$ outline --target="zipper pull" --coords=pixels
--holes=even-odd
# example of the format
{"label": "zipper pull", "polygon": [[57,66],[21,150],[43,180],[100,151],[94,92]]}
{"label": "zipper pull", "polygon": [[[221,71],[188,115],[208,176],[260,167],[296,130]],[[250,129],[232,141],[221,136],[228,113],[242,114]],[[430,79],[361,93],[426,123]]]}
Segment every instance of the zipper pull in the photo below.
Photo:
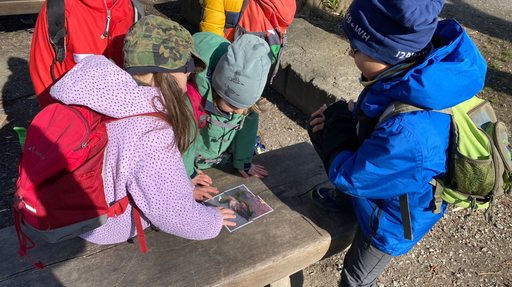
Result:
{"label": "zipper pull", "polygon": [[108,37],[109,32],[109,28],[111,17],[111,11],[109,10],[107,10],[107,14],[106,25],[104,33],[101,37],[101,39],[103,39],[107,37]]}

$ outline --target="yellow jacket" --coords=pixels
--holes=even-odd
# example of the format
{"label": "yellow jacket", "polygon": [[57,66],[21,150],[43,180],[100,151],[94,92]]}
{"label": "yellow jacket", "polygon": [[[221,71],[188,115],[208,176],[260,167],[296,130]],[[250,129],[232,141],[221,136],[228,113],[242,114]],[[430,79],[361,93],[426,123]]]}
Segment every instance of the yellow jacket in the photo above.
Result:
{"label": "yellow jacket", "polygon": [[237,23],[239,19],[240,13],[244,0],[203,0],[202,6],[204,11],[203,18],[199,25],[200,31],[208,31],[219,35],[225,38],[225,29],[234,28]]}

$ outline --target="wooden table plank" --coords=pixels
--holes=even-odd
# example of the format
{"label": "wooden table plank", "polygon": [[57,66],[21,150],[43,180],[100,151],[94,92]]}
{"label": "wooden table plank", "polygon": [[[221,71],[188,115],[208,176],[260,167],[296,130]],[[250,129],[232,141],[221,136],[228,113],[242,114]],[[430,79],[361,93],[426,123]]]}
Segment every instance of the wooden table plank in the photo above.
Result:
{"label": "wooden table plank", "polygon": [[30,253],[33,259],[43,261],[47,267],[44,271],[36,270],[26,261],[20,262],[17,253],[17,242],[13,227],[0,230],[0,286],[211,286],[263,286],[302,269],[326,256],[341,251],[349,245],[352,239],[356,224],[355,216],[350,213],[329,213],[316,208],[309,198],[308,190],[317,185],[329,184],[321,163],[310,144],[304,143],[263,154],[255,158],[255,163],[264,165],[270,175],[262,181],[252,176],[248,181],[236,174],[230,166],[206,171],[220,190],[225,190],[243,183],[252,191],[264,199],[274,211],[231,233],[224,228],[216,239],[204,241],[191,241],[161,232],[150,231],[146,233],[149,253],[145,254],[139,252],[137,242],[106,246],[96,245],[77,238],[58,244],[49,244],[37,240],[38,247]]}
{"label": "wooden table plank", "polygon": [[0,16],[10,15],[29,14],[39,13],[45,1],[43,0],[0,0]]}

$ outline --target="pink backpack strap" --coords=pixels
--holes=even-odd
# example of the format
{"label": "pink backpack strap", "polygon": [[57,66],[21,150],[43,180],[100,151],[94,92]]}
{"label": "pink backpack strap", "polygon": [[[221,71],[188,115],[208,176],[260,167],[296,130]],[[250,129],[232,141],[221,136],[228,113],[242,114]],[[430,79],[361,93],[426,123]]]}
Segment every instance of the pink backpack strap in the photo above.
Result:
{"label": "pink backpack strap", "polygon": [[148,252],[145,236],[142,226],[140,212],[139,208],[134,204],[133,205],[133,214],[136,228],[137,232],[137,235],[139,242],[140,251],[144,253]]}
{"label": "pink backpack strap", "polygon": [[127,195],[111,206],[110,207],[108,213],[108,217],[115,217],[119,216],[124,213],[130,202],[132,202],[133,210],[133,216],[137,232],[137,235],[141,252],[147,253],[148,251],[144,232],[142,226],[141,218],[139,209],[136,205],[131,196],[132,195]]}

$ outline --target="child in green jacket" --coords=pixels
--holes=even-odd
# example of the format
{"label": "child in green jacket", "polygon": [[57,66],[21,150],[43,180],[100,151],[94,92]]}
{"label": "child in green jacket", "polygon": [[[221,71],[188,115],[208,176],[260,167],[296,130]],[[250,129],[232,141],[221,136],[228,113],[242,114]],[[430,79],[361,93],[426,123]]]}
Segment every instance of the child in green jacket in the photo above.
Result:
{"label": "child in green jacket", "polygon": [[259,99],[265,86],[271,63],[272,54],[265,41],[256,36],[247,34],[240,37],[231,44],[222,37],[210,32],[200,32],[193,36],[195,48],[200,57],[207,61],[208,66],[207,70],[194,76],[194,81],[201,98],[196,100],[189,94],[200,129],[195,141],[183,156],[183,160],[189,176],[196,185],[211,185],[211,179],[200,170],[223,164],[232,161],[233,167],[239,171],[241,175],[248,179],[250,174],[260,178],[268,175],[263,166],[257,165],[251,163],[253,156],[259,117],[256,103]]}

